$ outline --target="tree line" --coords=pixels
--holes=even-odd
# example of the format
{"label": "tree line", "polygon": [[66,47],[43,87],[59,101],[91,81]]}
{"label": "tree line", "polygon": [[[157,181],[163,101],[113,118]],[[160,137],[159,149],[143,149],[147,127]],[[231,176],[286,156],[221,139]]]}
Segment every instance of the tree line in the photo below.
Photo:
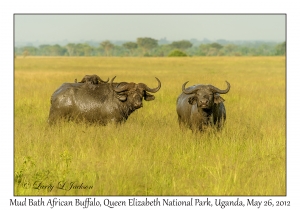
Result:
{"label": "tree line", "polygon": [[169,44],[158,44],[158,40],[147,37],[143,37],[141,38],[137,38],[136,42],[129,41],[124,43],[121,45],[114,45],[111,41],[107,40],[99,43],[99,46],[92,46],[87,43],[69,43],[65,46],[61,46],[57,44],[53,45],[41,45],[38,47],[31,46],[15,47],[14,51],[16,56],[71,56],[131,56],[135,57],[142,56],[164,57],[171,56],[277,56],[286,54],[286,42],[275,44],[266,43],[242,45],[232,44],[221,44],[217,42],[207,43],[194,46],[189,40],[174,41]]}

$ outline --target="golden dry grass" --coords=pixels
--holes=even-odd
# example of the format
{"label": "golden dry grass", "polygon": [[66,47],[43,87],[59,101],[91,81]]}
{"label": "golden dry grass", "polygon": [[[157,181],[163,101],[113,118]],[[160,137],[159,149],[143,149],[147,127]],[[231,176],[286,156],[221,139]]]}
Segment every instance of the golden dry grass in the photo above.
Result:
{"label": "golden dry grass", "polygon": [[[15,195],[286,195],[286,136],[285,57],[199,57],[177,58],[135,58],[77,57],[28,57],[15,59],[14,86],[14,153]],[[115,81],[142,82],[151,87],[158,85],[154,77],[158,77],[162,83],[162,89],[155,94],[156,100],[144,103],[144,107],[133,113],[125,124],[117,127],[113,125],[103,127],[69,122],[63,122],[50,128],[47,123],[51,95],[63,82],[73,82],[75,78],[80,79],[87,74],[96,74],[105,80],[116,75]],[[219,132],[212,131],[194,134],[189,130],[180,131],[177,122],[176,99],[181,92],[181,85],[186,81],[190,81],[187,86],[199,83],[215,85],[220,88],[226,88],[225,79],[231,83],[231,90],[224,96],[227,115],[227,121],[223,130]],[[93,189],[76,189],[66,190],[58,189],[59,183],[66,183],[65,189],[70,182],[91,186]],[[53,189],[35,189],[40,183],[44,186],[54,185]]]}

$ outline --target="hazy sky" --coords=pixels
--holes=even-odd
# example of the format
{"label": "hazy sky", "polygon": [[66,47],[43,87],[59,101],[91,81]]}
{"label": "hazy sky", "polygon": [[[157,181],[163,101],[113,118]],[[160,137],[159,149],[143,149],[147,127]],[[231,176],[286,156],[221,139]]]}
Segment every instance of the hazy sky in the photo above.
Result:
{"label": "hazy sky", "polygon": [[21,15],[15,14],[14,18],[15,24],[15,41],[37,41],[41,42],[45,41],[49,42],[66,40],[70,41],[91,40],[130,40],[134,41],[139,37],[150,37],[156,39],[165,38],[170,41],[175,40],[190,39],[194,38],[200,40],[206,38],[212,40],[220,39],[233,40],[250,40],[285,41],[286,20],[286,16],[282,14],[274,15],[204,15],[198,14],[176,15],[117,15],[100,15],[98,14],[92,15]]}

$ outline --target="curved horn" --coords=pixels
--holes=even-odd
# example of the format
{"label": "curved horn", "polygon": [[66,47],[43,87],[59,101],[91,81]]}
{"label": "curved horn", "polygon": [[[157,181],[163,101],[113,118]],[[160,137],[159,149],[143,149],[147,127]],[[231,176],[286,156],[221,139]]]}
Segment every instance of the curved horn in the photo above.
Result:
{"label": "curved horn", "polygon": [[226,81],[225,81],[227,84],[227,89],[223,90],[221,90],[211,85],[209,85],[210,89],[215,93],[224,94],[228,93],[230,89],[230,83]]}
{"label": "curved horn", "polygon": [[116,77],[117,76],[114,76],[110,83],[111,83],[111,86],[113,82]]}
{"label": "curved horn", "polygon": [[99,76],[99,80],[104,83],[106,83],[110,80],[109,79],[108,77],[107,81],[102,80]]}
{"label": "curved horn", "polygon": [[161,83],[159,79],[156,77],[155,77],[158,82],[158,86],[155,88],[149,88],[146,84],[142,83],[139,84],[139,86],[141,86],[144,90],[148,92],[153,93],[157,92],[161,87]]}
{"label": "curved horn", "polygon": [[110,83],[111,87],[114,91],[118,93],[123,91],[128,90],[128,85],[127,84],[121,87],[118,87],[119,83],[116,87],[113,86],[113,82],[116,77],[117,76],[113,77],[113,78]]}
{"label": "curved horn", "polygon": [[183,93],[187,94],[191,94],[197,91],[199,89],[193,89],[189,91],[188,92],[185,88],[185,85],[190,81],[185,82],[182,86],[182,89]]}

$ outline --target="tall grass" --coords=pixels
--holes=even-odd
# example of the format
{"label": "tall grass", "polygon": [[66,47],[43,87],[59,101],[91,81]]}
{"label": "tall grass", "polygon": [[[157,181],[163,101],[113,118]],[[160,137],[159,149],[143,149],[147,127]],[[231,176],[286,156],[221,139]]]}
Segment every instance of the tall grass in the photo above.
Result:
{"label": "tall grass", "polygon": [[[220,57],[156,58],[104,58],[27,57],[15,59],[15,71],[14,92],[15,96],[14,115],[14,195],[286,195],[286,170],[285,57]],[[162,89],[155,94],[156,99],[150,102],[144,101],[144,107],[132,113],[126,123],[120,126],[111,125],[105,126],[87,125],[83,123],[63,122],[51,127],[47,124],[51,95],[63,82],[73,82],[75,78],[80,79],[87,74],[96,74],[105,80],[116,75],[115,81],[140,82],[146,83],[150,87],[155,87],[157,83],[154,77],[158,77],[162,83]],[[218,132],[212,130],[202,133],[193,133],[188,129],[181,131],[177,123],[176,100],[181,91],[181,85],[188,80],[187,86],[199,83],[214,85],[222,89],[226,88],[225,79],[232,85],[228,94],[222,95],[225,100],[227,119],[224,129]],[[84,186],[92,186],[91,189],[69,189],[71,181]],[[66,183],[63,190],[58,188],[62,183]],[[40,183],[44,188],[37,189]],[[53,189],[45,188],[51,184]]]}

